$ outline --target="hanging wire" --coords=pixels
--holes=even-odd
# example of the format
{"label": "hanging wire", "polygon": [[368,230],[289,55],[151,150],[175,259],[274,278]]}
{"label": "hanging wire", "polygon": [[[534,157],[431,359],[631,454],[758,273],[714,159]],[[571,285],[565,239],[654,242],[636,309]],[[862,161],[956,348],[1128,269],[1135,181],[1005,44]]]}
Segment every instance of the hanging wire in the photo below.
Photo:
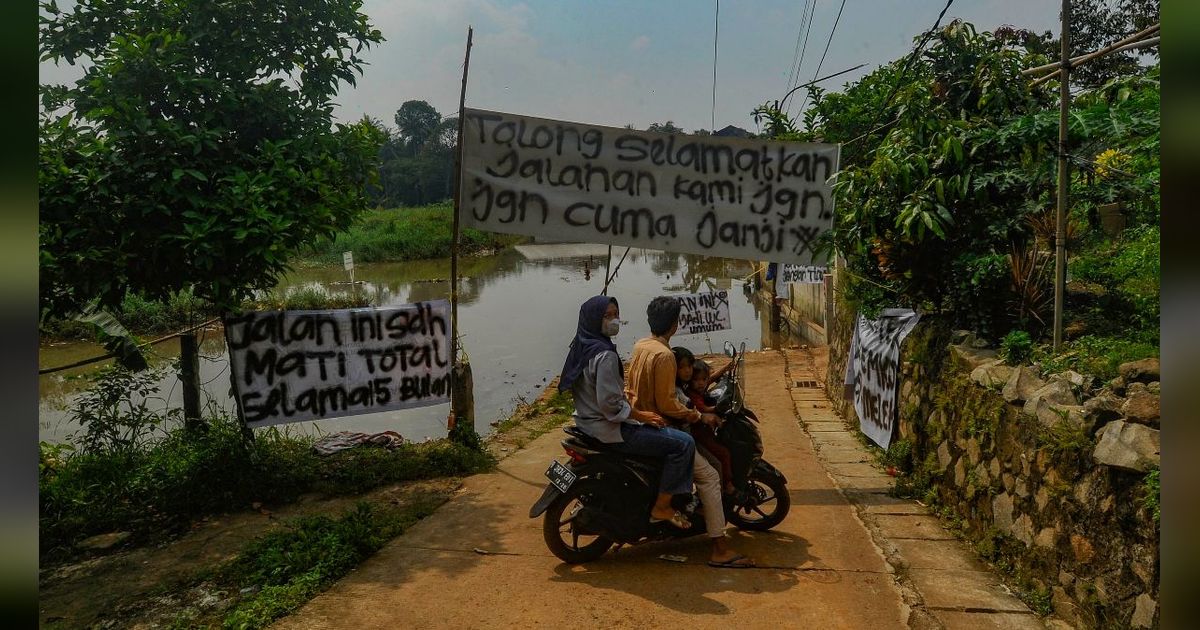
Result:
{"label": "hanging wire", "polygon": [[[800,72],[806,53],[808,39],[811,32],[813,15],[815,11],[817,0],[813,0],[808,12],[807,25],[802,24],[801,28],[805,29],[804,41],[800,53],[799,59],[796,63],[794,71],[795,77],[795,81],[789,85],[789,89],[794,89],[796,83],[800,82]],[[790,106],[784,111],[790,116]]]}
{"label": "hanging wire", "polygon": [[[813,76],[815,80],[819,75],[839,23],[845,4],[845,0],[842,0],[836,17],[820,60]],[[803,112],[808,99],[808,94],[806,93],[800,107],[799,112]]]}

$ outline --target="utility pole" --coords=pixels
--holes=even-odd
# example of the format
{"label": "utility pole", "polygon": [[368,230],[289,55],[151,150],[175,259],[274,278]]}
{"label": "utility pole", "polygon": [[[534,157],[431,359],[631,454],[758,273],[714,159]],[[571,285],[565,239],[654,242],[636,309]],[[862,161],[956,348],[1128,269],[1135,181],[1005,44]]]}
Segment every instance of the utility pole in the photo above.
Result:
{"label": "utility pole", "polygon": [[1070,60],[1070,0],[1062,0],[1061,18],[1062,22],[1061,34],[1060,112],[1058,150],[1058,184],[1056,226],[1056,247],[1054,309],[1053,332],[1053,348],[1056,353],[1061,349],[1063,338],[1063,314],[1065,287],[1066,257],[1066,248],[1065,237],[1068,208],[1067,199],[1069,184],[1069,165],[1067,159],[1069,94]]}

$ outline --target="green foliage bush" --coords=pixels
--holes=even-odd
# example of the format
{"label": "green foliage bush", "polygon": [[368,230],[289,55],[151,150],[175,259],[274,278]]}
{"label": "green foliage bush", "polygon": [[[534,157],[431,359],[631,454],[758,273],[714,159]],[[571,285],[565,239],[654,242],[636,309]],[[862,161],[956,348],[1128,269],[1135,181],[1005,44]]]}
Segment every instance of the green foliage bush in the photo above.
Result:
{"label": "green foliage bush", "polygon": [[1145,358],[1159,356],[1159,347],[1157,342],[1140,341],[1115,337],[1104,337],[1088,335],[1076,339],[1064,342],[1061,353],[1053,353],[1047,345],[1039,346],[1034,353],[1034,359],[1039,363],[1043,373],[1050,374],[1061,372],[1069,369],[1086,374],[1090,374],[1102,380],[1109,380],[1117,376],[1120,364]]}
{"label": "green foliage bush", "polygon": [[1023,364],[1028,361],[1032,354],[1033,346],[1033,341],[1029,334],[1022,330],[1012,330],[1002,339],[1000,353],[1007,364],[1015,367]]}
{"label": "green foliage bush", "polygon": [[[340,263],[343,251],[353,251],[356,262],[364,263],[415,260],[450,256],[452,244],[453,209],[451,204],[443,203],[423,207],[409,208],[379,209],[366,212],[351,228],[302,251],[299,256],[306,262],[324,264]],[[469,254],[500,247],[520,240],[510,236],[487,233],[467,227],[462,232],[461,246],[462,253]]]}
{"label": "green foliage bush", "polygon": [[152,424],[156,439],[147,440],[148,429],[137,442],[129,442],[123,434],[103,435],[92,445],[77,449],[43,443],[39,460],[40,540],[44,552],[69,553],[72,544],[86,536],[119,530],[145,537],[186,525],[192,519],[206,514],[247,508],[253,502],[274,503],[291,501],[304,492],[319,491],[329,494],[350,494],[397,481],[468,474],[489,468],[495,462],[488,454],[445,440],[406,444],[392,451],[376,447],[360,447],[321,457],[312,452],[313,437],[292,435],[274,428],[259,431],[253,441],[245,442],[239,422],[225,415],[210,416],[207,431],[190,433],[178,428],[163,430],[160,423]]}

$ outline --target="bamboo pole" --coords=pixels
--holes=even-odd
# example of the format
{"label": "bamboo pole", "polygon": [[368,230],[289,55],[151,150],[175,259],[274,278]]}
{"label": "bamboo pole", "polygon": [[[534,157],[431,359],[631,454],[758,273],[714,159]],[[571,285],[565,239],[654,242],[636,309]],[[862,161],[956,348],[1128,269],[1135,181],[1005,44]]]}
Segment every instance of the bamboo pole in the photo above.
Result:
{"label": "bamboo pole", "polygon": [[[1141,41],[1135,42],[1107,51],[1102,54],[1093,54],[1089,56],[1083,56],[1082,60],[1071,62],[1072,67],[1081,66],[1109,54],[1123,51],[1149,47],[1160,44],[1160,38],[1156,36]],[[1035,87],[1051,80],[1059,76],[1061,71],[1056,70],[1046,75],[1038,78],[1031,83],[1031,87]]]}
{"label": "bamboo pole", "polygon": [[1065,243],[1069,164],[1067,160],[1068,114],[1070,100],[1069,83],[1071,62],[1069,49],[1070,29],[1070,0],[1062,0],[1061,69],[1060,94],[1060,111],[1058,153],[1058,192],[1057,196],[1055,286],[1054,300],[1053,345],[1055,353],[1061,349],[1063,333],[1063,309],[1064,303],[1066,258]]}
{"label": "bamboo pole", "polygon": [[[1100,49],[1069,59],[1072,65],[1078,65],[1092,59],[1124,49],[1128,45],[1140,42],[1145,38],[1158,32],[1160,28],[1159,23],[1155,25],[1137,33],[1129,36]],[[1062,60],[1027,69],[1022,71],[1022,75],[1030,75],[1052,70],[1055,75],[1061,68]]]}
{"label": "bamboo pole", "polygon": [[450,347],[451,369],[451,408],[448,423],[448,429],[454,429],[456,416],[463,410],[457,408],[454,392],[457,392],[458,342],[458,309],[459,287],[458,260],[460,251],[461,229],[460,221],[461,209],[461,189],[465,102],[465,97],[473,35],[473,28],[469,26],[461,85],[457,134],[454,203],[451,267],[451,330]]}

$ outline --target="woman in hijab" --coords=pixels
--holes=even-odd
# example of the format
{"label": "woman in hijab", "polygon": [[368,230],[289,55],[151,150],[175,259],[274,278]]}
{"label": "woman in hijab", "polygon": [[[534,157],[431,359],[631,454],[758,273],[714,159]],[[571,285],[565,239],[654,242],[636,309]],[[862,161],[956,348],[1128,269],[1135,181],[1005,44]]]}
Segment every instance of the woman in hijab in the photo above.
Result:
{"label": "woman in hijab", "polygon": [[616,298],[596,296],[581,305],[577,329],[564,365],[558,386],[561,391],[572,390],[575,403],[574,421],[577,426],[587,434],[619,451],[636,455],[664,457],[664,468],[660,480],[659,493],[651,513],[651,521],[666,521],[677,527],[686,528],[690,526],[685,517],[670,506],[671,495],[692,493],[695,445],[691,435],[670,427],[657,413],[634,410],[624,394],[624,370],[612,339],[619,331],[619,308]]}

